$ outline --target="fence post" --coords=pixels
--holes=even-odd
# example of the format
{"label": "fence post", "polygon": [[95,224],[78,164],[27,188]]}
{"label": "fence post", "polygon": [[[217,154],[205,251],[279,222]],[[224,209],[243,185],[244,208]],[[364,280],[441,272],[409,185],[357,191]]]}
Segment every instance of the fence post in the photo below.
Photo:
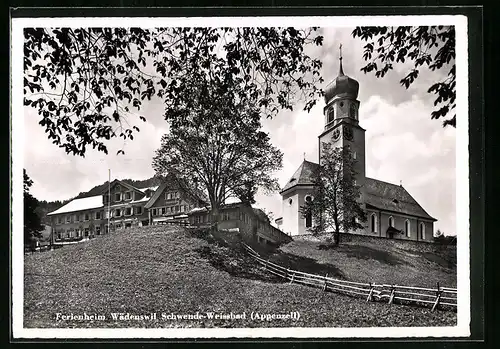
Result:
{"label": "fence post", "polygon": [[291,277],[290,284],[292,284],[294,280],[295,271],[293,269],[292,271],[292,276]]}
{"label": "fence post", "polygon": [[324,284],[323,291],[326,291],[327,289],[327,281],[328,273],[326,273],[324,280]]}
{"label": "fence post", "polygon": [[267,259],[265,266],[265,270],[269,269],[268,268],[269,259]]}
{"label": "fence post", "polygon": [[392,304],[393,302],[395,291],[394,285],[392,285],[391,288],[391,294],[389,300],[389,304]]}
{"label": "fence post", "polygon": [[369,294],[366,301],[368,301],[366,302],[372,301],[373,287],[371,281],[369,284],[370,290]]}
{"label": "fence post", "polygon": [[441,296],[442,291],[440,289],[439,282],[437,282],[437,289],[436,296],[436,300],[433,306],[431,311],[434,311],[439,305],[439,303]]}

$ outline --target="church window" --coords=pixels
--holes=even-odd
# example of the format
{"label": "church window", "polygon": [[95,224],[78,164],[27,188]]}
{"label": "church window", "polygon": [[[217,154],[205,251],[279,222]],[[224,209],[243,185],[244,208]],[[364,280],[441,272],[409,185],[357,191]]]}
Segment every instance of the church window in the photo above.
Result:
{"label": "church window", "polygon": [[375,213],[372,213],[371,216],[371,231],[374,233],[378,232],[377,231],[377,217]]}
{"label": "church window", "polygon": [[306,203],[307,202],[311,202],[312,201],[312,197],[309,195],[308,194],[305,198]]}
{"label": "church window", "polygon": [[407,219],[405,222],[405,232],[407,237],[410,237],[410,221]]}
{"label": "church window", "polygon": [[293,202],[294,201],[290,198],[288,201],[289,206],[291,206]]}
{"label": "church window", "polygon": [[310,228],[312,225],[312,214],[309,210],[306,214],[305,220],[305,224],[306,228]]}
{"label": "church window", "polygon": [[390,217],[389,218],[389,227],[394,227],[394,220],[392,216]]}
{"label": "church window", "polygon": [[356,160],[357,158],[357,154],[355,150],[353,153],[353,159]]}
{"label": "church window", "polygon": [[350,118],[357,119],[356,111],[356,107],[355,104],[351,104],[350,107],[349,114]]}
{"label": "church window", "polygon": [[332,107],[330,107],[327,112],[327,123],[331,123],[334,119],[334,108]]}
{"label": "church window", "polygon": [[424,223],[420,223],[420,237],[421,239],[425,239],[425,225]]}
{"label": "church window", "polygon": [[342,100],[340,103],[340,104],[341,109],[344,105],[344,103]]}

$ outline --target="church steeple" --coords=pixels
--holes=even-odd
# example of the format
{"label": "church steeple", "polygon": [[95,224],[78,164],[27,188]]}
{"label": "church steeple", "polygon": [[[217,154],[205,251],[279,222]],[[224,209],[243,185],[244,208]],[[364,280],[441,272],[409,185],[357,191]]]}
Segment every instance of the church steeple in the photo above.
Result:
{"label": "church steeple", "polygon": [[340,61],[339,74],[337,75],[341,76],[344,76],[344,73],[342,63],[342,42],[339,47],[340,54],[339,55],[339,63]]}
{"label": "church steeple", "polygon": [[359,110],[360,102],[357,100],[359,88],[359,83],[354,79],[345,75],[343,67],[344,59],[342,49],[343,45],[339,44],[338,69],[338,74],[329,85],[325,88],[325,100],[324,115],[325,125],[324,130],[319,136],[319,156],[321,164],[322,151],[324,142],[332,144],[336,147],[341,147],[348,146],[351,150],[356,161],[356,170],[357,174],[356,179],[359,186],[364,182],[365,174],[365,130],[359,124]]}

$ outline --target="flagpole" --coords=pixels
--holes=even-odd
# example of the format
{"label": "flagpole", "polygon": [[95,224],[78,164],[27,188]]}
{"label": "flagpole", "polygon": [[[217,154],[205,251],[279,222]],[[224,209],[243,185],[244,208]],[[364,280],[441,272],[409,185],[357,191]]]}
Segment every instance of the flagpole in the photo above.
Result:
{"label": "flagpole", "polygon": [[111,216],[110,205],[111,200],[110,193],[110,169],[108,169],[108,233],[110,233],[110,214]]}

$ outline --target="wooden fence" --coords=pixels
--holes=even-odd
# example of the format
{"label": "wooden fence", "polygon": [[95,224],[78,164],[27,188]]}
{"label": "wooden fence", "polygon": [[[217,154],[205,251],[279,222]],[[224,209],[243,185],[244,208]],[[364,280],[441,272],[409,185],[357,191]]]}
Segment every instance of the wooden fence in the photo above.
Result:
{"label": "wooden fence", "polygon": [[437,284],[436,288],[430,288],[416,287],[371,283],[364,283],[335,279],[328,277],[328,273],[324,276],[306,273],[295,270],[282,267],[265,259],[245,243],[244,246],[250,256],[263,266],[268,272],[291,281],[289,283],[298,283],[323,289],[323,291],[327,291],[336,292],[358,297],[362,297],[367,301],[378,301],[382,302],[424,306],[432,306],[432,312],[439,307],[444,310],[455,310],[457,306],[457,288],[442,287]]}

